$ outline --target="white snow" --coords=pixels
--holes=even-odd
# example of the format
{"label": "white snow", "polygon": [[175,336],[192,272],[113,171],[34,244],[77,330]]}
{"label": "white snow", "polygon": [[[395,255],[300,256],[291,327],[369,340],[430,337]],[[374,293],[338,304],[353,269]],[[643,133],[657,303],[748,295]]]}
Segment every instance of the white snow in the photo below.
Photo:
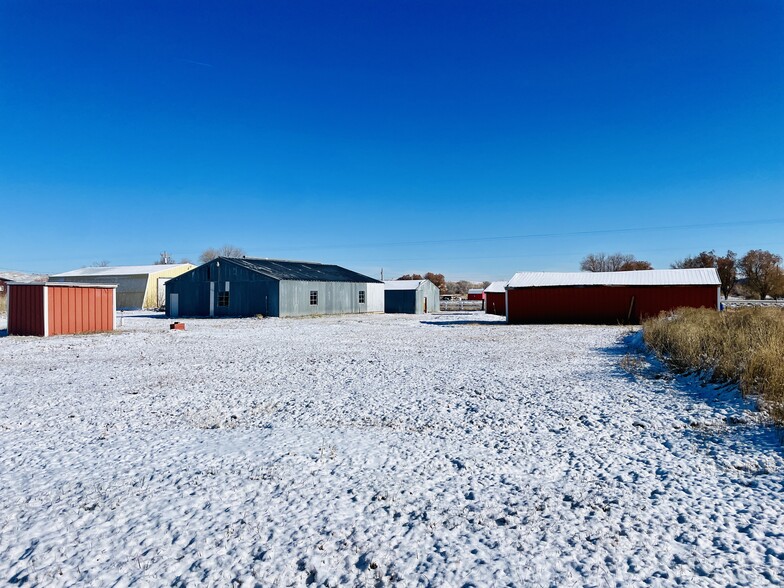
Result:
{"label": "white snow", "polygon": [[504,325],[503,319],[472,313],[432,316],[374,315],[297,319],[185,320],[187,331],[171,331],[159,315],[126,314],[120,333],[42,338],[2,337],[0,346],[0,582],[47,586],[86,585],[319,585],[547,586],[552,585],[764,585],[777,583],[784,572],[784,461],[778,437],[731,388],[700,387],[695,380],[675,377],[641,357],[620,327]]}
{"label": "white snow", "polygon": [[687,269],[676,269],[600,272],[517,272],[508,283],[507,288],[549,287],[556,286],[616,286],[623,285],[630,286],[685,285],[711,285],[720,286],[720,281],[716,268],[691,268]]}
{"label": "white snow", "polygon": [[384,282],[384,290],[417,290],[420,286],[423,283],[428,280],[388,280]]}

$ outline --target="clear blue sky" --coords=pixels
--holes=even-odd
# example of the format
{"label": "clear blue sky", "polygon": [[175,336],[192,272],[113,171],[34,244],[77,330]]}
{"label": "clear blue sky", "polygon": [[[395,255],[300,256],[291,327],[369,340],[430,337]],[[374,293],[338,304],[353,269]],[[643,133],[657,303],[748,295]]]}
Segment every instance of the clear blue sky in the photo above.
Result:
{"label": "clear blue sky", "polygon": [[195,260],[204,248],[230,243],[245,248],[250,255],[334,262],[375,275],[435,271],[454,279],[500,279],[522,270],[576,270],[585,253],[622,251],[665,268],[675,259],[704,250],[765,248],[784,254],[784,4],[778,0],[585,2],[581,1],[418,2],[140,2],[4,0],[0,10],[0,268],[44,272],[64,271],[104,259],[118,265],[152,263],[163,250]]}

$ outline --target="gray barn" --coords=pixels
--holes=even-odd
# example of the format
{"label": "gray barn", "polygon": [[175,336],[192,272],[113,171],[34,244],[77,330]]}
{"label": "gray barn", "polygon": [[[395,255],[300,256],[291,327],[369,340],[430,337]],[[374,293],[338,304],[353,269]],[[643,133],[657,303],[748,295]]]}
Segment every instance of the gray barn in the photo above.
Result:
{"label": "gray barn", "polygon": [[231,258],[219,257],[166,282],[166,310],[169,317],[201,316],[236,317],[262,315],[266,316],[287,317],[328,314],[383,312],[383,282],[338,266],[315,263],[249,258]]}
{"label": "gray barn", "polygon": [[420,280],[397,280],[384,282],[384,313],[398,313],[417,314],[439,312],[440,308],[440,292],[437,286],[427,279]]}

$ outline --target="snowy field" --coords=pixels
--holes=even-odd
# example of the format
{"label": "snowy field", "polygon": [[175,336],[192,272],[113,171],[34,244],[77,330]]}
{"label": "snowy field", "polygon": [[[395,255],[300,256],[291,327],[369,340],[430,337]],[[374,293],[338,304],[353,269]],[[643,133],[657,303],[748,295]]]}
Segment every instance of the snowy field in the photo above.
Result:
{"label": "snowy field", "polygon": [[448,314],[440,317],[374,316],[304,319],[187,320],[187,332],[171,332],[166,319],[142,314],[126,317],[119,333],[49,338],[0,337],[0,582],[31,586],[289,585],[578,586],[638,585],[759,586],[777,583],[784,574],[784,458],[779,439],[731,389],[720,390],[675,376],[641,359],[621,327],[511,326],[481,314]]}

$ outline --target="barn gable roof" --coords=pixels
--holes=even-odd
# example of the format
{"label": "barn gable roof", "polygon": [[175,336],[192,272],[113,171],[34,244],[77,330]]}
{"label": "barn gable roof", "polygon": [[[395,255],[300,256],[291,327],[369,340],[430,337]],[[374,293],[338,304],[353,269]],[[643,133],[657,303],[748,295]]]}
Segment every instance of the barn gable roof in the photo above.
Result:
{"label": "barn gable roof", "polygon": [[50,275],[51,278],[74,277],[103,277],[140,275],[153,274],[177,268],[189,268],[192,264],[185,263],[181,264],[162,264],[135,266],[88,267],[57,274]]}
{"label": "barn gable roof", "polygon": [[278,280],[336,282],[371,283],[382,283],[381,281],[336,265],[297,261],[279,260],[259,258],[221,258],[246,269],[263,275],[268,278]]}
{"label": "barn gable roof", "polygon": [[484,291],[486,293],[503,293],[505,292],[508,281],[505,280],[501,281],[495,281],[490,284]]}
{"label": "barn gable roof", "polygon": [[385,290],[416,290],[424,283],[429,280],[421,279],[423,280],[389,280],[384,282]]}
{"label": "barn gable roof", "polygon": [[674,286],[701,285],[720,286],[720,280],[716,269],[712,268],[690,269],[648,270],[611,272],[520,272],[515,274],[509,282],[507,288],[545,287],[560,286]]}

